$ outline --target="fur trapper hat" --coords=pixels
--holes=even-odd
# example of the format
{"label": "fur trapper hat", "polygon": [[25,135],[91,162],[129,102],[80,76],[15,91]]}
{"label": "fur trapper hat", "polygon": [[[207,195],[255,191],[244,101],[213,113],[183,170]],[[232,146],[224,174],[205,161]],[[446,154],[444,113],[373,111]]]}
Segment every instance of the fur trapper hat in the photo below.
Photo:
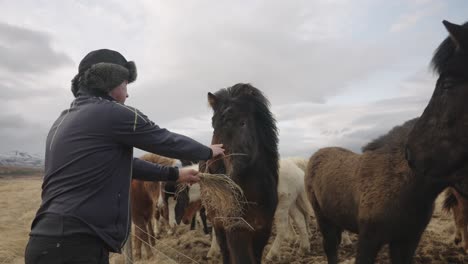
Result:
{"label": "fur trapper hat", "polygon": [[71,89],[75,97],[77,97],[79,91],[95,95],[99,95],[106,94],[121,83],[126,80],[130,83],[136,80],[137,75],[136,64],[132,61],[127,61],[119,52],[106,49],[100,49],[88,53],[81,61],[78,68],[78,74],[73,79]]}

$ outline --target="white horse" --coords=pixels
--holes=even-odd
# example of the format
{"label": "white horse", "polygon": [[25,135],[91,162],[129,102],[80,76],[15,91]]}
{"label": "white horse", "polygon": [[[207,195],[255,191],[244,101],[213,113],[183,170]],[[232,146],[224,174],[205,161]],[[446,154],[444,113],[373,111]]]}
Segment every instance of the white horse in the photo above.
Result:
{"label": "white horse", "polygon": [[[309,252],[310,248],[308,225],[310,223],[313,212],[304,188],[304,169],[307,162],[305,159],[292,158],[290,159],[284,159],[280,160],[278,189],[278,203],[274,221],[276,229],[276,237],[267,255],[267,259],[271,259],[276,258],[279,254],[280,243],[290,241],[293,239],[291,227],[289,220],[291,217],[298,229],[300,247],[301,253]],[[211,258],[220,253],[220,250],[213,229],[211,247],[206,257]],[[191,189],[189,196],[191,201],[195,201],[197,197],[199,200],[199,184],[194,184]],[[192,199],[192,188],[194,191],[193,200]]]}

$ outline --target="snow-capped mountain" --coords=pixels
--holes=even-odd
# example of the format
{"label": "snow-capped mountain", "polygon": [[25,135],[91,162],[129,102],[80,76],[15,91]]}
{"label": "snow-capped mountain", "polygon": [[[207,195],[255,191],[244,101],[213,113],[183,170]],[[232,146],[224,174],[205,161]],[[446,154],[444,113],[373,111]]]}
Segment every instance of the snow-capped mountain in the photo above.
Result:
{"label": "snow-capped mountain", "polygon": [[16,151],[9,151],[11,152],[4,153],[0,153],[0,166],[23,167],[38,168],[42,168],[44,165],[44,160],[40,155],[27,153],[28,152]]}

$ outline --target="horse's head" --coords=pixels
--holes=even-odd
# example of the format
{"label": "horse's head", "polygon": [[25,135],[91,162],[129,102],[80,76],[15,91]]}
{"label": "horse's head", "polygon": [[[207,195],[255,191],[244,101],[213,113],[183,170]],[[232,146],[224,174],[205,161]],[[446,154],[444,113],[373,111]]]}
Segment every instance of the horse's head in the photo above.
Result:
{"label": "horse's head", "polygon": [[448,37],[442,42],[436,51],[432,60],[432,65],[439,76],[431,99],[428,105],[410,133],[406,149],[406,157],[409,164],[416,173],[438,179],[446,180],[453,183],[461,176],[467,177],[468,167],[468,53],[468,22],[461,26],[444,21],[443,23],[449,33]]}
{"label": "horse's head", "polygon": [[222,89],[213,94],[208,92],[208,101],[214,112],[212,119],[212,125],[214,129],[213,139],[214,143],[223,143],[226,150],[226,155],[231,155],[224,159],[228,175],[232,170],[234,166],[237,170],[249,166],[251,162],[254,162],[270,148],[272,153],[277,153],[277,132],[275,122],[269,110],[269,103],[260,90],[248,84],[240,83],[226,89]]}

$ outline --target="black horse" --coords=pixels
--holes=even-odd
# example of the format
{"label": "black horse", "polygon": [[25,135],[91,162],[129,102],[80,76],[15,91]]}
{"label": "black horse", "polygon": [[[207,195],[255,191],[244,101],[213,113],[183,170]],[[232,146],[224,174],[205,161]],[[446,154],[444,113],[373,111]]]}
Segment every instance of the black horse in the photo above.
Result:
{"label": "black horse", "polygon": [[442,183],[452,185],[462,192],[466,197],[468,194],[467,189],[468,161],[468,40],[468,22],[461,26],[444,21],[442,21],[450,35],[440,45],[433,56],[432,63],[433,68],[439,75],[435,89],[429,103],[409,136],[406,151],[406,158],[409,164],[416,173]]}
{"label": "black horse", "polygon": [[[248,202],[245,206],[243,215],[239,215],[253,228],[253,230],[247,225],[226,230],[216,218],[208,212],[214,226],[223,257],[223,263],[261,263],[263,250],[270,236],[274,215],[278,200],[277,195],[278,173],[278,134],[276,126],[276,122],[269,109],[269,103],[261,91],[249,84],[240,83],[231,87],[219,90],[214,94],[208,92],[208,101],[214,112],[212,119],[212,124],[214,131],[212,143],[224,143],[226,157],[211,164],[208,169],[210,172],[225,173],[230,177],[241,187]],[[244,155],[234,155],[239,153]]]}

